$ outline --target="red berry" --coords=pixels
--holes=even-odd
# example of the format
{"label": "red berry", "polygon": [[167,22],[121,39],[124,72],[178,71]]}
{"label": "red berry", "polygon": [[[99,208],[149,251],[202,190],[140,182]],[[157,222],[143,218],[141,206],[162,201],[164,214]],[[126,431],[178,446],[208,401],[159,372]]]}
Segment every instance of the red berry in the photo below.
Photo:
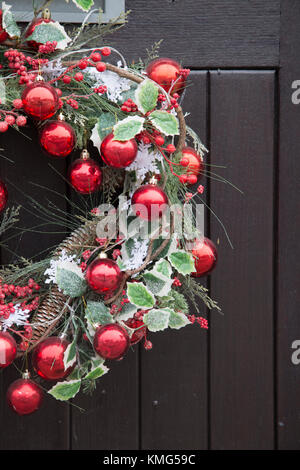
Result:
{"label": "red berry", "polygon": [[101,52],[103,56],[109,56],[111,53],[111,51],[109,47],[105,47],[101,49]]}
{"label": "red berry", "polygon": [[169,144],[166,148],[166,150],[170,153],[174,153],[176,151],[176,147],[172,144]]}
{"label": "red berry", "polygon": [[3,121],[1,121],[0,124],[0,132],[6,132],[8,130],[8,126],[7,122]]}
{"label": "red berry", "polygon": [[66,74],[63,78],[63,82],[66,84],[69,84],[71,81],[71,77],[67,75]]}
{"label": "red berry", "polygon": [[195,175],[187,175],[187,182],[190,184],[195,184],[197,181],[197,176]]}
{"label": "red berry", "polygon": [[55,88],[55,90],[58,96],[61,97],[62,96],[62,92],[59,88]]}
{"label": "red berry", "polygon": [[101,57],[102,58],[100,53],[99,52],[95,52],[91,54],[91,58],[94,62],[98,62],[101,61]]}
{"label": "red berry", "polygon": [[99,62],[96,64],[96,68],[98,72],[104,72],[106,69],[106,64],[103,62]]}
{"label": "red berry", "polygon": [[21,116],[18,116],[16,120],[16,124],[21,127],[26,125],[27,121],[27,118],[25,116],[19,115]]}
{"label": "red berry", "polygon": [[187,176],[188,175],[184,174],[179,177],[179,181],[183,184],[186,184],[187,182]]}
{"label": "red berry", "polygon": [[181,166],[186,167],[189,165],[189,160],[186,158],[182,158],[180,161]]}
{"label": "red berry", "polygon": [[88,63],[88,62],[84,60],[80,60],[78,64],[78,67],[82,70],[83,70],[87,67]]}
{"label": "red berry", "polygon": [[5,122],[6,121],[8,125],[13,125],[15,122],[15,117],[11,115],[7,115],[5,118]]}
{"label": "red berry", "polygon": [[83,74],[81,72],[77,72],[74,77],[75,80],[79,82],[83,80],[84,78]]}
{"label": "red berry", "polygon": [[161,136],[157,136],[155,139],[155,141],[156,145],[161,146],[164,144],[164,138]]}

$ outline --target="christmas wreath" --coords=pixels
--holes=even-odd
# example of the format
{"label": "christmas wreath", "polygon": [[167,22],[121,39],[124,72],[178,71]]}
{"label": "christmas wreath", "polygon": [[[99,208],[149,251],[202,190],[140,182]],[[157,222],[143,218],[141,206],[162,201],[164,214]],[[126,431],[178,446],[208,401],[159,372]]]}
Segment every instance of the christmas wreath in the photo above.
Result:
{"label": "christmas wreath", "polygon": [[[109,371],[107,362],[123,358],[131,347],[143,340],[146,351],[153,347],[148,335],[169,328],[177,330],[193,323],[207,329],[208,321],[197,314],[200,300],[210,309],[220,307],[208,296],[207,289],[194,279],[212,272],[217,260],[217,250],[212,241],[202,235],[197,223],[196,202],[202,202],[203,187],[199,182],[200,177],[208,173],[204,157],[207,151],[194,131],[188,127],[180,104],[187,84],[189,70],[182,68],[175,60],[157,57],[158,44],[152,47],[146,60],[128,65],[122,55],[104,42],[104,36],[118,28],[118,20],[105,24],[89,25],[88,21],[93,1],[73,0],[79,8],[88,12],[81,26],[67,31],[61,24],[51,19],[49,8],[35,7],[33,21],[23,31],[16,23],[10,6],[3,2],[0,17],[0,47],[1,61],[0,98],[0,132],[5,133],[10,126],[19,129],[28,124],[38,126],[41,151],[57,159],[65,158],[78,148],[82,154],[70,164],[67,178],[71,188],[85,199],[85,209],[67,214],[57,213],[52,206],[45,208],[37,201],[33,203],[43,216],[49,214],[56,222],[70,228],[70,234],[44,259],[23,260],[0,268],[0,369],[9,366],[18,357],[22,358],[23,376],[11,384],[7,392],[8,405],[21,416],[39,409],[47,382],[52,382],[47,392],[58,400],[70,400],[80,391],[94,390],[96,381]],[[5,208],[8,196],[5,181],[0,181],[1,233],[17,219],[19,208]],[[89,140],[99,150],[98,159],[92,159],[87,149]],[[184,216],[185,231],[179,229],[178,218]]]}

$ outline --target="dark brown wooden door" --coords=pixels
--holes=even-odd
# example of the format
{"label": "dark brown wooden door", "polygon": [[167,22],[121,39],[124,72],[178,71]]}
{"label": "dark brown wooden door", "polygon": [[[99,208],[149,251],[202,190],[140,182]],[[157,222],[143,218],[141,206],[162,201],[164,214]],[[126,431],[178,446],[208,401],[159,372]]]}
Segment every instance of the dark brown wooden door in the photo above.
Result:
{"label": "dark brown wooden door", "polygon": [[[207,233],[219,246],[219,264],[211,278],[205,281],[223,308],[224,315],[209,311],[210,327],[208,333],[195,327],[179,333],[165,332],[155,335],[152,352],[137,350],[120,363],[101,381],[92,397],[81,395],[74,404],[86,410],[83,414],[76,408],[48,399],[40,412],[25,419],[16,417],[7,409],[4,398],[7,386],[18,374],[13,368],[0,375],[0,412],[1,432],[0,447],[6,449],[300,449],[300,367],[291,362],[292,342],[300,337],[299,294],[299,247],[297,229],[299,225],[299,137],[300,107],[291,102],[292,82],[300,78],[300,2],[296,0],[126,0],[126,9],[132,9],[128,27],[111,38],[129,59],[138,59],[147,47],[162,37],[161,55],[172,57],[191,69],[192,86],[187,89],[183,106],[191,114],[189,120],[210,150],[209,158],[213,170],[241,188],[243,195],[213,177],[206,182],[207,202],[211,208],[207,213]],[[29,185],[34,181],[60,192],[67,190],[41,154],[33,130],[30,141],[15,133],[5,138],[6,156],[15,160],[15,165],[1,159],[1,173],[18,188],[37,197],[46,198],[39,188]],[[18,245],[26,256],[41,251],[61,238],[62,234],[50,237],[29,233],[20,240],[11,239],[11,247]],[[37,223],[32,214],[24,212],[22,224],[29,227]],[[17,201],[25,198],[11,183],[9,191]],[[234,245],[233,251],[216,216],[220,218]],[[47,196],[59,206],[61,199],[53,193]],[[63,163],[54,165],[61,172],[66,171]],[[3,261],[10,261],[9,254],[3,254]]]}

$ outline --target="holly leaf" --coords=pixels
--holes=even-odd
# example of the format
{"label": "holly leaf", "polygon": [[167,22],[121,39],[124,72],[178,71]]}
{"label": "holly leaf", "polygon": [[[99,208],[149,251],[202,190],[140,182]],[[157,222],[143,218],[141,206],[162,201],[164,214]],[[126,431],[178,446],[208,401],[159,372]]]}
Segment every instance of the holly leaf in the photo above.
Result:
{"label": "holly leaf", "polygon": [[26,38],[26,41],[34,41],[44,44],[48,41],[52,42],[55,41],[57,42],[57,49],[62,49],[62,50],[66,48],[71,39],[67,34],[64,28],[60,23],[56,21],[57,22],[52,22],[46,23],[44,22],[36,26],[32,34]]}
{"label": "holly leaf", "polygon": [[156,273],[153,269],[153,271],[145,271],[143,275],[143,279],[145,280],[146,284],[146,285],[153,294],[162,297],[166,296],[169,292],[171,288],[173,281],[174,280],[165,276],[160,273]]}
{"label": "holly leaf", "polygon": [[95,324],[100,323],[98,324],[104,325],[110,323],[114,323],[114,320],[108,309],[103,302],[92,301],[88,301],[87,304],[85,311],[85,315],[87,319],[90,323]]}
{"label": "holly leaf", "polygon": [[[75,5],[80,9],[86,12],[88,12],[94,4],[94,1],[92,0],[72,0]],[[69,1],[67,0],[66,0],[67,2]]]}
{"label": "holly leaf", "polygon": [[154,126],[162,133],[168,136],[169,135],[179,135],[179,131],[178,120],[173,114],[167,112],[167,111],[155,110],[157,111],[153,111],[150,115],[149,118]]}
{"label": "holly leaf", "polygon": [[155,303],[155,299],[151,292],[149,291],[143,283],[137,282],[135,283],[128,283],[127,286],[127,295],[130,302],[135,305],[139,307],[150,308],[152,308]]}
{"label": "holly leaf", "polygon": [[133,316],[137,311],[138,310],[137,306],[131,303],[125,303],[123,306],[122,310],[120,312],[116,317],[116,321],[125,321],[133,317]]}
{"label": "holly leaf", "polygon": [[180,273],[184,275],[190,274],[191,273],[195,271],[194,259],[193,258],[192,254],[188,253],[183,250],[179,250],[172,253],[168,255],[168,258],[173,267]]}
{"label": "holly leaf", "polygon": [[73,298],[76,297],[82,296],[86,290],[87,286],[86,282],[82,273],[79,267],[73,263],[69,263],[70,269],[63,267],[58,266],[56,273],[56,280],[58,287],[62,290],[64,294],[69,296]]}
{"label": "holly leaf", "polygon": [[17,24],[11,11],[9,10],[12,8],[11,5],[8,5],[4,2],[2,2],[2,28],[6,31],[10,38],[15,38],[20,37],[21,33],[21,32]]}
{"label": "holly leaf", "polygon": [[187,325],[192,323],[190,322],[185,314],[181,312],[171,311],[169,319],[169,327],[175,329],[179,329],[186,326]]}
{"label": "holly leaf", "polygon": [[169,262],[168,261],[164,259],[161,259],[155,263],[153,271],[155,271],[167,277],[170,277],[172,273],[172,269]]}
{"label": "holly leaf", "polygon": [[115,124],[113,130],[114,136],[113,140],[124,141],[129,140],[133,138],[143,130],[143,126],[145,119],[141,117],[137,116],[129,116]]}
{"label": "holly leaf", "polygon": [[150,111],[156,108],[158,96],[158,89],[156,85],[152,81],[148,80],[144,80],[143,82],[139,84],[135,92],[135,101],[140,111],[145,114]]}
{"label": "holly leaf", "polygon": [[108,372],[110,370],[105,365],[101,365],[101,366],[92,367],[91,369],[84,378],[84,380],[95,380],[99,378]]}
{"label": "holly leaf", "polygon": [[97,121],[97,122],[92,130],[92,132],[90,140],[92,141],[94,146],[99,150],[100,150],[100,146],[102,141],[107,135],[113,131],[113,126],[117,123],[117,119],[114,114],[107,112],[103,112],[100,116]]}
{"label": "holly leaf", "polygon": [[2,101],[0,101],[3,106],[6,102],[6,88],[5,81],[2,79],[0,79],[0,100]]}
{"label": "holly leaf", "polygon": [[64,357],[63,359],[64,365],[64,369],[66,370],[73,365],[76,361],[76,342],[75,340],[70,344],[69,344],[64,353]]}
{"label": "holly leaf", "polygon": [[167,328],[168,326],[171,311],[168,307],[164,309],[153,309],[151,310],[143,316],[143,321],[150,331],[154,332],[161,331]]}
{"label": "holly leaf", "polygon": [[79,392],[81,384],[81,380],[70,380],[63,382],[59,382],[51,388],[48,392],[51,395],[56,399],[59,400],[64,401],[68,400],[72,398]]}

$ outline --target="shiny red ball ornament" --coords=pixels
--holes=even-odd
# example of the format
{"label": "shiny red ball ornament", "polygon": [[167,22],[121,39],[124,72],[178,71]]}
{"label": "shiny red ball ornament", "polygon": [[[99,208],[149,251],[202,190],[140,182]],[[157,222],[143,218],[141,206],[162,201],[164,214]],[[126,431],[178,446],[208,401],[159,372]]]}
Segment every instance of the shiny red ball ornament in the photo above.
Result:
{"label": "shiny red ball ornament", "polygon": [[136,318],[132,318],[128,320],[125,323],[128,327],[135,330],[130,338],[130,344],[132,345],[136,344],[140,341],[145,337],[147,328],[146,327],[142,320],[134,319]]}
{"label": "shiny red ball ornament", "polygon": [[0,43],[4,42],[9,36],[7,32],[3,29],[2,24],[2,20],[3,12],[4,11],[0,10]]}
{"label": "shiny red ball ornament", "polygon": [[[171,90],[171,94],[178,93],[182,92],[185,86],[185,79],[181,77],[178,80],[178,73],[181,68],[179,64],[175,61],[171,59],[167,58],[160,58],[153,61],[147,66],[146,71],[149,78],[157,83],[167,92]],[[176,83],[173,87],[173,85],[176,81]]]}
{"label": "shiny red ball ornament", "polygon": [[101,156],[104,162],[108,165],[115,168],[124,168],[130,165],[135,159],[137,154],[138,148],[137,144],[135,139],[131,139],[123,142],[123,141],[114,140],[113,141],[114,137],[113,133],[109,133],[104,139],[101,144],[100,151]]}
{"label": "shiny red ball ornament", "polygon": [[86,273],[86,280],[90,288],[100,294],[108,294],[112,292],[118,288],[120,284],[122,273],[116,262],[110,259],[98,258],[93,261],[88,267]]}
{"label": "shiny red ball ornament", "polygon": [[101,184],[102,180],[102,172],[100,166],[93,160],[89,156],[88,152],[84,150],[81,155],[81,157],[73,162],[69,170],[69,179],[71,184],[75,190],[81,194],[89,194],[94,192],[98,190]]}
{"label": "shiny red ball ornament", "polygon": [[3,181],[0,180],[0,212],[6,207],[8,196],[8,192],[6,186]]}
{"label": "shiny red ball ornament", "polygon": [[217,261],[217,249],[213,242],[209,238],[204,237],[203,239],[197,239],[193,242],[192,247],[188,250],[192,253],[195,263],[196,271],[190,274],[194,277],[199,277],[204,276],[208,274],[215,268]]}
{"label": "shiny red ball ornament", "polygon": [[43,127],[41,131],[40,138],[40,142],[43,149],[49,154],[54,157],[59,158],[63,158],[70,154],[74,148],[76,141],[76,137],[73,128],[67,123],[61,120],[56,120],[47,122]]}
{"label": "shiny red ball ornament", "polygon": [[166,210],[168,205],[168,198],[166,194],[160,187],[155,184],[146,184],[137,189],[134,193],[131,200],[133,208],[135,215],[136,215],[145,220],[155,220],[161,217]]}
{"label": "shiny red ball ornament", "polygon": [[[50,11],[47,9],[45,9],[42,14],[42,17],[38,18],[35,18],[28,26],[25,32],[25,38],[29,38],[33,33],[37,26],[38,26],[43,23],[47,23],[54,22],[51,18]],[[36,50],[38,50],[39,46],[43,44],[43,43],[36,42],[35,40],[27,40],[27,42],[28,46]]]}
{"label": "shiny red ball ornament", "polygon": [[58,380],[66,378],[71,373],[75,366],[75,364],[65,370],[64,365],[64,353],[70,343],[68,341],[60,337],[53,336],[47,338],[38,344],[34,350],[32,358],[32,363],[35,370],[40,377],[47,380]]}
{"label": "shiny red ball ornament", "polygon": [[98,328],[95,334],[93,344],[95,352],[103,358],[106,359],[114,360],[122,358],[127,351],[129,347],[130,343],[130,339],[128,333],[124,328],[117,324],[108,324]]}
{"label": "shiny red ball ornament", "polygon": [[15,381],[10,385],[7,391],[7,402],[11,409],[19,415],[27,415],[32,413],[38,410],[42,404],[43,398],[43,393],[41,388],[34,382],[28,378],[23,378]]}
{"label": "shiny red ball ornament", "polygon": [[199,177],[203,171],[204,168],[203,159],[193,148],[189,147],[184,147],[182,150],[182,159],[188,160],[188,164],[186,167],[186,171],[187,175],[195,175]]}
{"label": "shiny red ball ornament", "polygon": [[22,102],[24,111],[31,117],[39,120],[43,120],[48,119],[54,115],[58,109],[59,103],[59,98],[54,87],[42,81],[38,81],[26,86],[22,94]]}
{"label": "shiny red ball ornament", "polygon": [[0,331],[0,369],[9,366],[14,360],[16,356],[17,350],[17,345],[15,339],[7,332]]}

